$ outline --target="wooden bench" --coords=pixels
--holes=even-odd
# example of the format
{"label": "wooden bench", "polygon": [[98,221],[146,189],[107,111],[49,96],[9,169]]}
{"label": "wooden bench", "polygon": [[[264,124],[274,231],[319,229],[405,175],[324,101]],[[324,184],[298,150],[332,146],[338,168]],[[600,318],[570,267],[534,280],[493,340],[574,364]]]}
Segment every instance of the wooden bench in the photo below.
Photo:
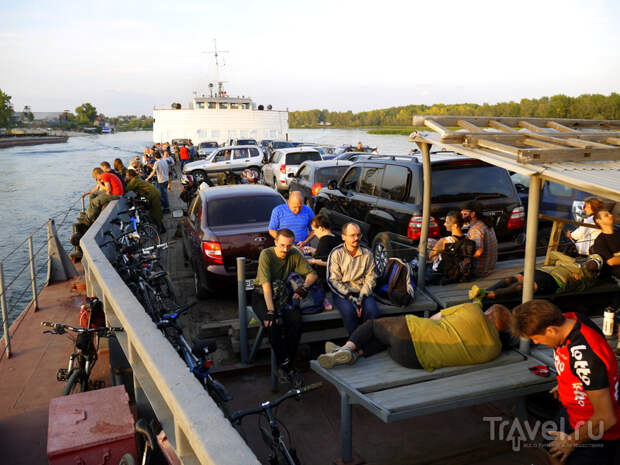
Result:
{"label": "wooden bench", "polygon": [[386,423],[501,399],[518,397],[537,392],[548,390],[555,385],[555,376],[545,378],[533,374],[528,368],[541,362],[525,356],[513,349],[484,364],[442,368],[429,372],[424,370],[408,369],[397,364],[384,352],[368,358],[361,358],[353,365],[343,365],[328,369],[322,368],[316,360],[311,361],[311,368],[337,388],[341,396],[341,459],[344,464],[353,460],[352,439],[352,404],[359,404]]}
{"label": "wooden bench", "polygon": [[[444,285],[434,285],[426,286],[425,290],[441,308],[446,308],[469,301],[468,292],[474,284],[481,288],[485,289],[496,283],[498,280],[513,276],[523,271],[523,259],[516,259],[498,262],[491,275],[475,281],[462,283],[456,283]],[[610,283],[604,282],[577,294],[579,295],[596,294],[620,291],[620,287],[614,283]],[[562,293],[556,295],[545,297],[552,300],[558,297],[565,297],[574,294],[566,293]],[[537,266],[542,266],[546,257],[539,257],[537,260]],[[520,300],[520,295],[519,297],[514,300]]]}

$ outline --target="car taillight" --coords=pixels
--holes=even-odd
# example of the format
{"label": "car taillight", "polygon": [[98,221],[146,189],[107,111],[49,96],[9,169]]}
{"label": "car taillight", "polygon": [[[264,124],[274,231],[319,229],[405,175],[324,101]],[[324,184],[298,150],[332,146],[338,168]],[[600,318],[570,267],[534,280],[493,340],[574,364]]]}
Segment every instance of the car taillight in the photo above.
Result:
{"label": "car taillight", "polygon": [[510,216],[507,226],[507,229],[509,230],[522,229],[525,225],[525,212],[523,206],[518,206],[513,209]]}
{"label": "car taillight", "polygon": [[[409,223],[407,233],[407,237],[411,239],[419,239],[421,234],[422,220],[422,216],[412,216]],[[430,216],[429,227],[429,237],[435,238],[440,237],[440,230],[438,225],[434,218]]]}
{"label": "car taillight", "polygon": [[286,165],[282,164],[280,167],[280,172],[284,174],[286,174]]}
{"label": "car taillight", "polygon": [[222,250],[219,242],[215,241],[203,241],[202,244],[202,250],[205,257],[208,262],[219,264],[223,264]]}
{"label": "car taillight", "polygon": [[316,196],[323,187],[324,186],[320,183],[314,183],[312,187],[312,195],[315,196]]}

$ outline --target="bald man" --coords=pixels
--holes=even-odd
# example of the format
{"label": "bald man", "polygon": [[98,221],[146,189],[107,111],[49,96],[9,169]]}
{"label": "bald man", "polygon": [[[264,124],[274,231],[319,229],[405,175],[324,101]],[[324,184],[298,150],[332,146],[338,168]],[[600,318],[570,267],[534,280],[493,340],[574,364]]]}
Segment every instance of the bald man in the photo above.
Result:
{"label": "bald man", "polygon": [[298,191],[294,191],[289,194],[288,203],[279,205],[273,209],[271,216],[269,227],[269,233],[275,240],[278,230],[286,228],[294,232],[295,238],[295,244],[300,247],[306,246],[315,235],[311,228],[311,223],[314,216],[312,209],[303,203],[303,195]]}

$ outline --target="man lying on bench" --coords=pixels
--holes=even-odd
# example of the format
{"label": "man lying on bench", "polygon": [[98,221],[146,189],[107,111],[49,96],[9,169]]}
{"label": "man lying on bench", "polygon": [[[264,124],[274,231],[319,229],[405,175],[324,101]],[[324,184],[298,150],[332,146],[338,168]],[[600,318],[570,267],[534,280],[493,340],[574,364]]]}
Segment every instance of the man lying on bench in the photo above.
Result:
{"label": "man lying on bench", "polygon": [[473,303],[466,303],[442,310],[429,319],[410,315],[387,317],[367,321],[353,332],[344,346],[340,347],[328,341],[325,346],[326,353],[318,357],[318,363],[324,368],[331,368],[335,365],[355,363],[359,355],[370,356],[387,349],[392,359],[404,367],[431,371],[440,367],[478,364],[492,360],[500,354],[502,347],[499,332],[508,330],[510,322],[510,312],[506,307],[496,304],[483,313],[480,305]]}
{"label": "man lying on bench", "polygon": [[[603,263],[601,256],[596,254],[588,256],[585,262],[579,263],[573,258],[554,250],[550,255],[550,264],[539,267],[535,270],[534,281],[534,296],[545,296],[569,292],[581,292],[595,285]],[[486,300],[519,298],[523,288],[523,271],[517,275],[502,279],[486,290],[474,285],[469,292],[469,298]]]}

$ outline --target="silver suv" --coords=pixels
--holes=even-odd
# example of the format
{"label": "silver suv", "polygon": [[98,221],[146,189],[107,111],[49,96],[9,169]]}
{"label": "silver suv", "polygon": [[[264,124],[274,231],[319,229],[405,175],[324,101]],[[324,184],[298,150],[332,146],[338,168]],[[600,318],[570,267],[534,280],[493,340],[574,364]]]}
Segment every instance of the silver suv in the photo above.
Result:
{"label": "silver suv", "polygon": [[263,160],[263,151],[257,146],[246,145],[244,146],[235,146],[223,147],[216,150],[204,160],[195,161],[185,164],[183,171],[184,174],[190,174],[194,177],[195,181],[199,184],[209,178],[215,178],[222,173],[231,172],[235,174],[239,174],[248,167],[260,174]]}
{"label": "silver suv", "polygon": [[318,161],[322,160],[320,152],[312,147],[295,147],[276,150],[262,169],[264,183],[280,191],[288,191],[291,182],[297,170],[302,163],[306,161]]}

